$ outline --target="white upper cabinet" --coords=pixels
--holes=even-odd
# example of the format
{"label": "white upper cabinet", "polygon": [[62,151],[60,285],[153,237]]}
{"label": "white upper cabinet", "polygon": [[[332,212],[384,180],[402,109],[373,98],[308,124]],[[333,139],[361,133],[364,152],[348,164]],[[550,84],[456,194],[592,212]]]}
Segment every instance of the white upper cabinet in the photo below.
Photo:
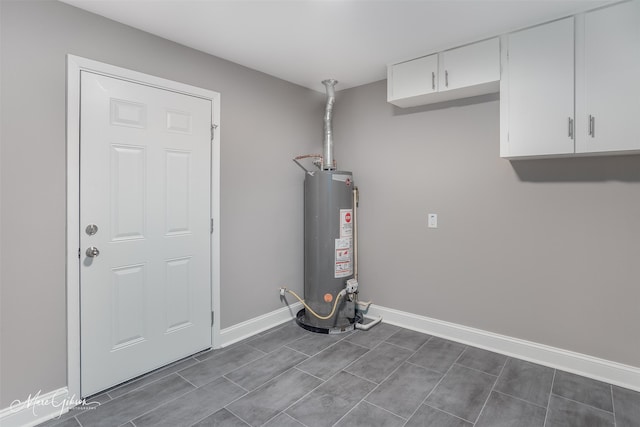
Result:
{"label": "white upper cabinet", "polygon": [[500,89],[501,93],[500,105],[501,115],[501,157],[544,156],[567,154],[574,153],[574,18],[571,17],[510,34],[503,38],[503,72]]}
{"label": "white upper cabinet", "polygon": [[438,70],[438,59],[437,54],[432,55],[401,63],[392,66],[390,72],[394,77],[388,80],[388,94],[389,100],[394,99],[405,99],[417,96],[433,93],[437,91],[437,81],[436,74]]}
{"label": "white upper cabinet", "polygon": [[506,158],[620,154],[640,152],[640,127],[637,122],[640,117],[640,0],[632,0],[518,32],[503,36],[501,58],[502,64],[500,112],[501,127],[500,148],[501,156]]}
{"label": "white upper cabinet", "polygon": [[388,102],[400,107],[409,107],[475,96],[499,91],[500,67],[500,46],[498,37],[462,47],[396,64],[388,66]]}
{"label": "white upper cabinet", "polygon": [[439,70],[439,91],[444,91],[453,90],[485,84],[491,84],[494,92],[498,90],[498,85],[493,83],[500,81],[500,59],[499,55],[500,49],[499,38],[495,38],[488,40],[450,50],[440,53]]}
{"label": "white upper cabinet", "polygon": [[631,1],[584,14],[584,22],[580,21],[578,42],[576,46],[576,57],[580,64],[576,75],[577,99],[577,128],[576,153],[609,152],[613,154],[627,151],[640,150],[640,126],[638,122],[640,118],[640,1]]}

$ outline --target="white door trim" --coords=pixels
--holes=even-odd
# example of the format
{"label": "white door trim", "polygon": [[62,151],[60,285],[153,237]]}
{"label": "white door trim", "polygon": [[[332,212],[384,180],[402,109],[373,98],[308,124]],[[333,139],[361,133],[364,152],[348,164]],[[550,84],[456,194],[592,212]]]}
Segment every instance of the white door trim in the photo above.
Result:
{"label": "white door trim", "polygon": [[212,144],[211,177],[211,213],[214,225],[211,241],[211,269],[212,305],[214,312],[214,321],[212,327],[212,346],[217,349],[220,345],[220,166],[220,93],[180,83],[72,55],[67,55],[67,96],[66,103],[67,115],[66,138],[67,159],[66,176],[67,201],[66,224],[66,285],[67,307],[67,379],[69,396],[79,398],[81,394],[80,375],[80,296],[79,292],[80,280],[78,251],[80,247],[79,225],[80,197],[80,72],[84,70],[137,83],[211,100],[212,104],[212,123],[216,125]]}

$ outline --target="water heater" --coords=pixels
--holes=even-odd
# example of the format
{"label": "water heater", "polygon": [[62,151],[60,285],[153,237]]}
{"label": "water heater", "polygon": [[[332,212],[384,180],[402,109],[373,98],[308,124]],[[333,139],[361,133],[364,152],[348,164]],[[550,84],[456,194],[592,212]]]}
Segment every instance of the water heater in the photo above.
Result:
{"label": "water heater", "polygon": [[[352,173],[343,171],[322,170],[306,174],[304,184],[304,291],[305,301],[315,313],[323,314],[325,318],[331,311],[339,293],[345,289],[347,281],[354,278],[353,230],[354,216],[354,187]],[[355,298],[348,293],[337,303],[335,315],[328,319],[323,319],[306,310],[304,312],[304,324],[314,327],[341,330],[353,324],[355,320]]]}
{"label": "water heater", "polygon": [[[304,192],[304,300],[292,291],[282,288],[281,293],[289,292],[301,301],[304,307],[297,315],[297,323],[304,328],[315,332],[326,333],[339,333],[357,329],[368,329],[382,319],[362,325],[363,315],[370,303],[358,303],[357,242],[357,212],[358,190],[354,183],[352,172],[337,170],[333,154],[333,140],[332,117],[335,100],[334,86],[338,82],[334,80],[326,80],[322,82],[326,86],[327,98],[324,121],[323,155],[306,155],[297,157],[293,160],[305,171]],[[312,158],[317,169],[307,169],[300,161],[307,158]]]}

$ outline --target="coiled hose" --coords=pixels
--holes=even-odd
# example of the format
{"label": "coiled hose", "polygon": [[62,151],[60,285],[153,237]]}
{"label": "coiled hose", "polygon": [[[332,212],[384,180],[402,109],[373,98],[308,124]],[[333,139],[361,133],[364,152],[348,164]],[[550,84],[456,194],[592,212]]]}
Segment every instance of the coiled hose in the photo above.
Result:
{"label": "coiled hose", "polygon": [[310,313],[317,318],[321,320],[327,320],[333,317],[335,313],[338,303],[342,297],[346,294],[346,290],[341,290],[338,294],[333,305],[331,312],[326,316],[322,316],[316,313],[312,308],[307,305],[303,299],[298,296],[295,292],[286,288],[281,288],[282,291],[292,294],[296,299],[302,303],[306,310]]}

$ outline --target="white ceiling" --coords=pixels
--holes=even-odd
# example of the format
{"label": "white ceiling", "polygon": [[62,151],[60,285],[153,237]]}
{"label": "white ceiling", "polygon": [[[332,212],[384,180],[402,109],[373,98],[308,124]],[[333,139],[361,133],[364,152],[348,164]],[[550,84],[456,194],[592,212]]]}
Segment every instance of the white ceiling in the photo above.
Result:
{"label": "white ceiling", "polygon": [[292,0],[284,1],[256,0],[61,0],[69,4],[176,42],[318,91],[324,91],[320,81],[327,78],[339,79],[338,90],[385,79],[387,65],[569,15],[613,2],[609,0]]}

